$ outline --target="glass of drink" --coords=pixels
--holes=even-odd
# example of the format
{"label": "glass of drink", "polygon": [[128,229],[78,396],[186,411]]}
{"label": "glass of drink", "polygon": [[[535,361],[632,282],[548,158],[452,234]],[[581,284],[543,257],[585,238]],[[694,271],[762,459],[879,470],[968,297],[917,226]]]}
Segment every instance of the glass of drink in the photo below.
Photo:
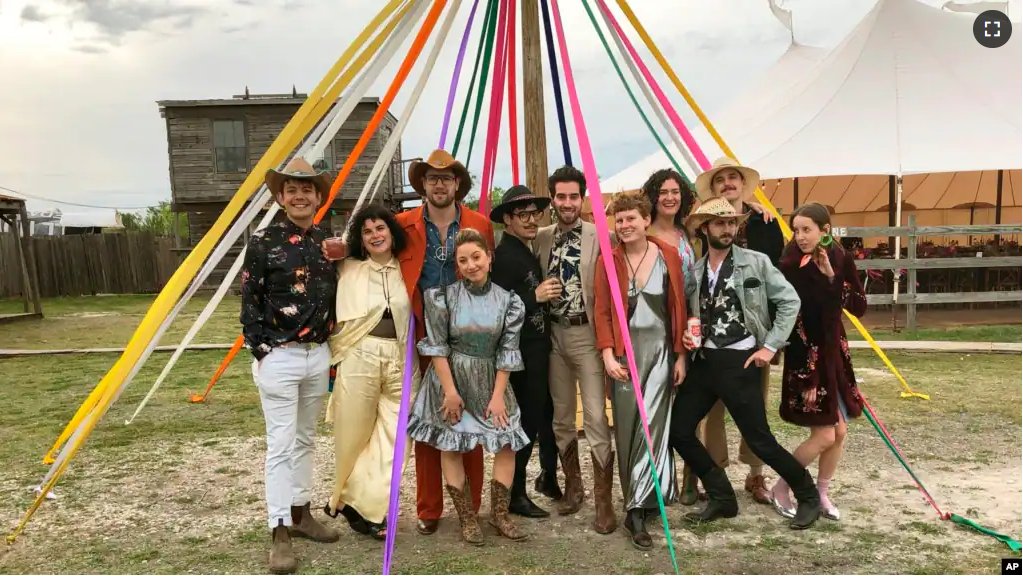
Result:
{"label": "glass of drink", "polygon": [[326,238],[323,244],[325,257],[330,261],[335,261],[343,259],[346,255],[347,249],[342,237],[338,236]]}

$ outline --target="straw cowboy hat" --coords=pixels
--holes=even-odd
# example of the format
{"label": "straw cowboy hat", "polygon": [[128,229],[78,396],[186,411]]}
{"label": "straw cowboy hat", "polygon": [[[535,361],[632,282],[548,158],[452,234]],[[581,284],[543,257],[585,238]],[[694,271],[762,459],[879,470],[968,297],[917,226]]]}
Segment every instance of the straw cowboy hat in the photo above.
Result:
{"label": "straw cowboy hat", "polygon": [[537,196],[527,187],[523,185],[515,185],[504,192],[501,203],[492,208],[489,216],[492,221],[498,223],[504,223],[503,218],[505,214],[510,214],[512,209],[518,205],[524,206],[530,204],[535,204],[538,210],[545,210],[550,204],[551,200],[547,197]]}
{"label": "straw cowboy hat", "polygon": [[467,195],[472,186],[471,176],[466,168],[449,153],[442,149],[436,149],[425,159],[415,159],[410,163],[408,171],[409,183],[420,196],[425,196],[424,179],[427,169],[431,167],[438,170],[452,170],[459,179],[459,185],[456,196],[457,201],[462,201]]}
{"label": "straw cowboy hat", "polygon": [[734,159],[727,157],[722,157],[715,161],[712,167],[698,176],[696,180],[695,185],[698,196],[702,199],[712,198],[714,196],[712,184],[715,175],[722,170],[730,168],[734,169],[740,173],[744,179],[745,184],[742,194],[743,199],[751,197],[761,180],[759,172],[751,168],[739,165]]}
{"label": "straw cowboy hat", "polygon": [[714,198],[702,204],[687,217],[684,222],[687,231],[691,237],[695,237],[696,231],[705,223],[712,220],[720,218],[726,218],[734,219],[737,225],[741,225],[747,218],[749,214],[741,214],[736,212],[730,202],[720,197]]}
{"label": "straw cowboy hat", "polygon": [[269,169],[265,177],[265,183],[275,198],[281,192],[284,181],[290,179],[310,181],[321,195],[325,199],[330,190],[332,182],[330,174],[325,171],[316,172],[308,162],[302,158],[298,157],[291,160],[283,170]]}

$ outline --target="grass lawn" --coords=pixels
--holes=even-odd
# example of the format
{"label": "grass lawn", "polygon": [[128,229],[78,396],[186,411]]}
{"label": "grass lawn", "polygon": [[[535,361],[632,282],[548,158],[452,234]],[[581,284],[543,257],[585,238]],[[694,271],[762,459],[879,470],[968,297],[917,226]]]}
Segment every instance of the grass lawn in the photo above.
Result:
{"label": "grass lawn", "polygon": [[[202,391],[225,352],[187,352],[156,396],[130,427],[124,425],[170,355],[154,354],[71,463],[55,490],[58,499],[44,502],[15,544],[0,549],[0,573],[265,573],[268,543],[263,496],[263,420],[245,354],[229,368],[205,405],[186,402],[191,393]],[[940,520],[864,418],[851,424],[845,456],[830,492],[843,513],[842,522],[821,521],[811,531],[791,532],[770,508],[753,503],[741,488],[746,469],[736,461],[738,434],[729,426],[733,462],[728,471],[741,496],[739,518],[690,528],[680,519],[686,508],[676,504],[667,510],[682,573],[999,573],[1000,558],[1015,555],[995,540]],[[1019,407],[1023,400],[1019,359],[1011,355],[890,354],[892,360],[914,388],[931,395],[932,401],[899,398],[900,386],[870,351],[857,351],[853,358],[865,394],[943,511],[956,513],[1016,538],[1020,538],[1023,424]],[[593,533],[591,497],[578,515],[522,522],[533,538],[518,544],[501,540],[486,524],[489,497],[485,493],[481,521],[489,538],[487,546],[473,549],[460,542],[450,505],[438,534],[425,538],[414,533],[414,460],[404,478],[394,566],[395,573],[670,573],[672,569],[659,519],[647,521],[656,549],[645,554],[632,549],[622,528],[607,537]],[[0,522],[8,532],[22,517],[35,496],[31,489],[47,471],[40,460],[91,389],[118,359],[112,354],[9,358],[0,361],[0,458],[6,470],[0,477]],[[124,346],[147,309],[152,297],[96,297],[47,301],[45,320],[0,325],[3,348],[48,348]],[[375,573],[380,570],[382,545],[351,533],[341,521],[330,521],[343,530],[340,544],[297,543],[301,573]],[[321,508],[334,486],[331,430],[323,424],[317,457],[314,508]],[[230,342],[237,334],[237,299],[227,302],[198,337],[197,342]],[[780,422],[773,408],[770,423],[783,444],[791,450],[805,437],[805,431]],[[197,301],[172,327],[162,344],[176,343],[205,304]],[[591,478],[589,459],[584,458],[584,476]],[[539,496],[537,502],[551,510],[554,504]]]}

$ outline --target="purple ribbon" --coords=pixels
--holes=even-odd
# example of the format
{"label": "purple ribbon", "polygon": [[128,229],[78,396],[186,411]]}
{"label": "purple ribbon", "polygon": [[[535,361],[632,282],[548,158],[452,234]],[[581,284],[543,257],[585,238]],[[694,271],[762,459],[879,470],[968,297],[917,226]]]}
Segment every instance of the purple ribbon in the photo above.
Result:
{"label": "purple ribbon", "polygon": [[399,510],[399,501],[403,462],[406,442],[411,392],[415,366],[414,358],[415,348],[415,315],[410,311],[410,315],[408,331],[404,374],[394,450],[388,512],[386,519],[387,527],[384,550],[382,574],[386,576],[390,574]]}
{"label": "purple ribbon", "polygon": [[450,84],[448,97],[442,125],[442,130],[438,147],[443,149],[445,144],[448,129],[453,107],[458,81],[466,52],[467,45],[471,29],[479,2],[479,0],[474,0],[461,42]]}

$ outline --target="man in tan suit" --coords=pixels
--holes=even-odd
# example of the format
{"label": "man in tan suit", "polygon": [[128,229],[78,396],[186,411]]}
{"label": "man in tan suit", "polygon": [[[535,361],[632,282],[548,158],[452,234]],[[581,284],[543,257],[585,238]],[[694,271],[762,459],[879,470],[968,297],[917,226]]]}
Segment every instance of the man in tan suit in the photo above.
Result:
{"label": "man in tan suit", "polygon": [[540,229],[534,242],[534,248],[546,277],[556,277],[561,283],[561,295],[551,302],[552,348],[550,359],[549,382],[554,408],[554,431],[566,480],[566,489],[557,509],[561,515],[573,514],[579,510],[584,497],[579,459],[576,423],[576,381],[582,398],[584,432],[591,451],[594,471],[595,530],[603,535],[616,530],[617,522],[611,498],[614,458],[605,401],[603,364],[597,348],[593,324],[594,312],[594,274],[600,252],[595,225],[581,220],[583,200],[586,192],[586,179],[581,170],[565,165],[549,177],[549,186],[556,223]]}

